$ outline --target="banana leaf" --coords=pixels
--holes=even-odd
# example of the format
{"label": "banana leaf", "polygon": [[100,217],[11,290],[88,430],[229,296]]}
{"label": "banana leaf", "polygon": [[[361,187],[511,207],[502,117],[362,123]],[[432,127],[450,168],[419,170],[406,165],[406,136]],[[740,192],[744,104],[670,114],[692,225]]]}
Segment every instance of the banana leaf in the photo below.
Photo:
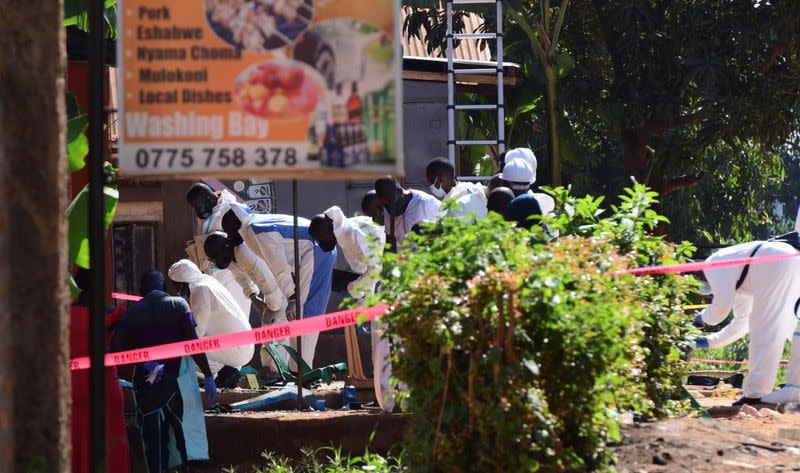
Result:
{"label": "banana leaf", "polygon": [[[90,268],[89,252],[88,229],[89,203],[89,193],[87,184],[75,198],[67,210],[68,228],[68,240],[69,258],[71,262],[86,269]],[[104,212],[104,229],[108,229],[113,219],[119,197],[118,189],[105,185],[104,190],[105,207]]]}

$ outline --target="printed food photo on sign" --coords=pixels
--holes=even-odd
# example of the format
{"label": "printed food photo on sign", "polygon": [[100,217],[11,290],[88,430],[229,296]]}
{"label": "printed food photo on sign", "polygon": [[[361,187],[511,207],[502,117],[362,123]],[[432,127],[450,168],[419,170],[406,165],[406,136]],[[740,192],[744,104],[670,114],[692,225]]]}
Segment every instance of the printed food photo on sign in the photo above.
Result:
{"label": "printed food photo on sign", "polygon": [[243,110],[257,117],[268,119],[288,119],[310,114],[314,112],[324,93],[324,82],[314,70],[300,62],[279,60],[258,63],[251,66],[241,73],[235,83],[234,90],[236,99]]}
{"label": "printed food photo on sign", "polygon": [[251,51],[268,51],[294,44],[304,31],[308,28],[314,13],[313,0],[206,0],[206,18],[213,31],[224,41],[235,47]]}
{"label": "printed food photo on sign", "polygon": [[347,19],[339,19],[316,24],[304,34],[294,49],[294,58],[312,66],[320,73],[329,89],[326,104],[318,107],[314,122],[307,133],[310,144],[309,160],[318,160],[321,166],[340,168],[390,164],[394,162],[395,136],[393,132],[395,126],[394,51],[392,40],[380,29],[370,24]]}

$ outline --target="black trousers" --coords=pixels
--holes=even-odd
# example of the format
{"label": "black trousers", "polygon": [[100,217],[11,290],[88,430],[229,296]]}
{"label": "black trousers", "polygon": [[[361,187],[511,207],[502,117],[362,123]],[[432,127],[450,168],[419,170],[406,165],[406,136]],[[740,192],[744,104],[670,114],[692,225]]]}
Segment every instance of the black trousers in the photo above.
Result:
{"label": "black trousers", "polygon": [[182,427],[183,407],[183,402],[180,392],[177,388],[161,407],[148,410],[137,409],[137,415],[147,467],[149,473],[164,473],[168,471],[169,463],[169,433],[171,429],[176,441],[176,446],[181,458],[182,468],[186,472],[188,461],[185,440]]}

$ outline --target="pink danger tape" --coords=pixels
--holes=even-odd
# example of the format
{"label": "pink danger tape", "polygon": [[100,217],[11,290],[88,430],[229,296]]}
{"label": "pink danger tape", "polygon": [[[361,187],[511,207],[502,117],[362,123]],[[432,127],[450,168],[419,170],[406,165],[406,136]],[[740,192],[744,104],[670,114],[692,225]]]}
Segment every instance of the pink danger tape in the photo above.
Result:
{"label": "pink danger tape", "polygon": [[[221,350],[251,344],[263,343],[340,328],[357,324],[361,316],[365,316],[365,321],[370,321],[385,314],[389,306],[385,303],[371,308],[362,307],[352,310],[341,311],[280,324],[272,325],[250,330],[187,341],[161,345],[140,349],[106,354],[104,366],[113,366],[173,358]],[[70,370],[88,369],[90,365],[90,357],[73,358],[70,363]]]}
{"label": "pink danger tape", "polygon": [[140,296],[131,295],[122,293],[112,293],[112,298],[119,300],[135,301],[139,301],[143,298]]}
{"label": "pink danger tape", "polygon": [[677,273],[695,272],[713,268],[717,268],[735,266],[742,266],[752,264],[764,263],[800,257],[800,253],[794,254],[781,254],[741,258],[721,261],[684,263],[680,264],[660,266],[654,266],[613,271],[611,274],[615,276],[627,274],[634,275],[664,274]]}

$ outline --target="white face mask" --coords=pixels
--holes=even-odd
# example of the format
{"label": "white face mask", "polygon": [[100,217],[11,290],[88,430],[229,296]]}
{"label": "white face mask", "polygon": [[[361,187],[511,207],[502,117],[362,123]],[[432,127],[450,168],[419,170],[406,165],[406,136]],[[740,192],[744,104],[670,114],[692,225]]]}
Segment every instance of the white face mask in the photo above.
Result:
{"label": "white face mask", "polygon": [[443,199],[447,194],[441,187],[436,187],[435,185],[431,185],[430,188],[431,194],[435,197],[439,199]]}

